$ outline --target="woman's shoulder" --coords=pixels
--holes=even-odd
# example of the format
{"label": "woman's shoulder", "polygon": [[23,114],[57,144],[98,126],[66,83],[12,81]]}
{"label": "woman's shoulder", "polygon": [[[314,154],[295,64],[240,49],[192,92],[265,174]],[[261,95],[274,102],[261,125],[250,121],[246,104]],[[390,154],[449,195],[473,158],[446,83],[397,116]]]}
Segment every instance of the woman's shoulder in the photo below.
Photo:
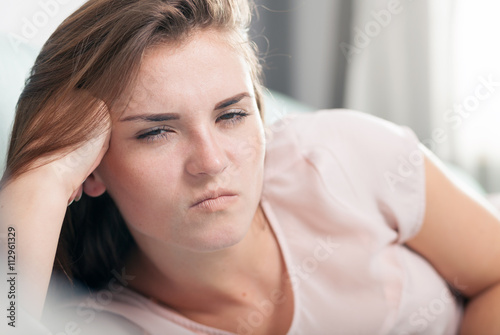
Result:
{"label": "woman's shoulder", "polygon": [[[268,143],[266,162],[265,195],[269,198],[278,199],[296,197],[302,203],[309,199],[331,198],[345,207],[363,211],[367,213],[371,210],[374,214],[386,216],[388,225],[399,232],[401,241],[405,240],[417,230],[420,224],[424,209],[425,185],[425,174],[422,154],[417,136],[410,129],[365,113],[348,110],[324,110],[316,112],[287,117],[277,123]],[[327,196],[318,196],[326,189]]]}
{"label": "woman's shoulder", "polygon": [[367,162],[378,166],[385,171],[399,163],[399,156],[409,156],[418,149],[418,139],[412,130],[366,113],[344,109],[333,109],[301,114],[292,114],[269,126],[267,136],[267,150],[269,167],[274,166],[285,168],[294,164],[299,160],[328,156],[345,165],[351,169],[360,166],[365,170]]}

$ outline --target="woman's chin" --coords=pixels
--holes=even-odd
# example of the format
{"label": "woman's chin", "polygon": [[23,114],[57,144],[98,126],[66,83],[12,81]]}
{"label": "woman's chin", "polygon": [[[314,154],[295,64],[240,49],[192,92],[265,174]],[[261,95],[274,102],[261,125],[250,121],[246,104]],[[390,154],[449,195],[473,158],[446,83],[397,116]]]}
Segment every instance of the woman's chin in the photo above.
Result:
{"label": "woman's chin", "polygon": [[190,244],[190,248],[194,251],[205,253],[217,252],[223,250],[228,249],[240,243],[245,237],[247,231],[241,232],[231,230],[229,231],[212,232],[205,236],[197,238],[196,240],[192,240]]}

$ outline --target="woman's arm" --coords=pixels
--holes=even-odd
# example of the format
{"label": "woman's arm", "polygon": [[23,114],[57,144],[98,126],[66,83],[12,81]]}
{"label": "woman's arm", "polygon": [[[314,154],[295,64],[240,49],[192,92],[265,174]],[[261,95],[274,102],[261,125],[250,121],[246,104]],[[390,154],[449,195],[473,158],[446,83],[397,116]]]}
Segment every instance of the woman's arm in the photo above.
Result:
{"label": "woman's arm", "polygon": [[442,165],[428,149],[422,148],[425,155],[426,185],[426,211],[422,228],[416,237],[407,242],[408,246],[423,256],[432,264],[448,283],[463,294],[471,299],[466,308],[461,330],[461,334],[500,334],[500,328],[500,261],[500,216],[485,200],[468,193],[455,184],[445,173]]}
{"label": "woman's arm", "polygon": [[[18,312],[20,306],[35,318],[40,319],[51,274],[60,231],[66,210],[67,203],[71,195],[61,184],[49,165],[47,165],[24,174],[10,183],[0,191],[0,227],[2,235],[15,238],[11,255],[14,265],[9,272],[16,273],[18,276],[12,276],[15,290],[8,303],[13,303]],[[7,250],[1,254],[6,258]],[[2,300],[8,298],[3,295]]]}
{"label": "woman's arm", "polygon": [[[51,275],[60,232],[68,203],[82,192],[82,183],[99,164],[109,145],[109,125],[105,125],[102,130],[96,131],[96,137],[73,151],[59,157],[51,162],[29,171],[12,180],[8,180],[6,184],[0,191],[0,235],[9,237],[8,232],[15,231],[15,265],[10,272],[16,273],[15,280],[16,288],[15,297],[8,300],[9,305],[13,301],[17,308],[21,307],[35,318],[40,319]],[[1,254],[7,260],[7,245]],[[7,297],[3,296],[2,301]]]}

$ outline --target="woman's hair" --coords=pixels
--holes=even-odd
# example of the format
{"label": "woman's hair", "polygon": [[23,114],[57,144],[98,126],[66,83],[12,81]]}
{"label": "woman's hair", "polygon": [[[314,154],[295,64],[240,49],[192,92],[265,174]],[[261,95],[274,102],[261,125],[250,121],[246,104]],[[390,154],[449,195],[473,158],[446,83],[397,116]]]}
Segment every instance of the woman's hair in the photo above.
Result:
{"label": "woman's hair", "polygon": [[[170,43],[174,47],[199,30],[208,29],[229,33],[229,40],[242,54],[249,64],[258,107],[262,112],[261,70],[255,47],[249,40],[248,34],[251,12],[247,0],[90,0],[64,21],[46,42],[37,58],[18,102],[3,181],[9,181],[32,168],[45,157],[65,152],[91,139],[110,110],[117,106],[118,99],[130,85],[134,85],[145,50],[161,43]],[[116,270],[120,273],[134,242],[113,200],[106,193],[94,199],[84,195],[80,201],[68,207],[58,245],[54,269],[65,273],[68,277],[82,282],[92,288],[102,288],[112,277]],[[100,101],[104,101],[107,108],[103,108]]]}

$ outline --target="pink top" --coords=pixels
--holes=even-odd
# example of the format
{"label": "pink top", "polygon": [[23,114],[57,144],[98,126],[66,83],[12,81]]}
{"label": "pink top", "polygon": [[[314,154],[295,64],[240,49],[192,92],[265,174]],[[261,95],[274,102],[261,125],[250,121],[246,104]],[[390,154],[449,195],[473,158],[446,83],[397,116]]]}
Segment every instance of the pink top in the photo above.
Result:
{"label": "pink top", "polygon": [[[417,138],[411,130],[362,113],[342,110],[333,110],[288,117],[271,126],[268,137],[262,206],[278,239],[293,286],[295,307],[292,325],[288,334],[457,334],[462,310],[443,280],[426,260],[402,245],[420,230],[425,208],[425,172]],[[196,323],[128,289],[113,293],[113,301],[97,307],[122,316],[150,334],[208,334],[227,335],[231,333]],[[265,314],[265,306],[240,321],[240,331],[250,335]],[[270,303],[280,303],[275,298],[270,293]]]}

